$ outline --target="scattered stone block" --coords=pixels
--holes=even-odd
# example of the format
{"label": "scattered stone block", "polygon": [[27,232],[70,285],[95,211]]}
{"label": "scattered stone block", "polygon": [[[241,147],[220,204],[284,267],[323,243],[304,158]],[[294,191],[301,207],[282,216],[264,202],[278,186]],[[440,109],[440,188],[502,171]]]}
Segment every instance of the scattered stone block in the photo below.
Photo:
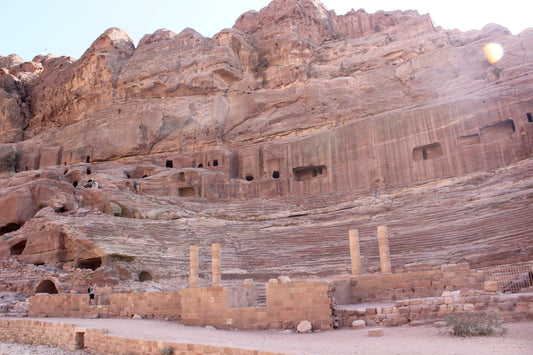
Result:
{"label": "scattered stone block", "polygon": [[374,329],[369,329],[368,331],[368,335],[371,337],[379,337],[383,336],[383,332],[382,328],[376,328]]}
{"label": "scattered stone block", "polygon": [[304,320],[299,323],[297,327],[297,332],[300,333],[307,333],[311,332],[312,329],[312,325],[310,321]]}
{"label": "scattered stone block", "polygon": [[279,275],[278,280],[280,284],[284,284],[291,283],[291,281],[290,277],[286,276],[280,276]]}
{"label": "scattered stone block", "polygon": [[269,283],[272,284],[278,284],[278,280],[276,279],[269,279]]}
{"label": "scattered stone block", "polygon": [[498,285],[497,281],[485,281],[484,284],[484,290],[487,292],[497,292],[498,290]]}
{"label": "scattered stone block", "polygon": [[143,319],[141,315],[140,315],[137,314],[133,315],[132,319],[140,320]]}
{"label": "scattered stone block", "polygon": [[355,320],[351,323],[351,327],[354,329],[364,329],[366,326],[366,324],[364,320]]}

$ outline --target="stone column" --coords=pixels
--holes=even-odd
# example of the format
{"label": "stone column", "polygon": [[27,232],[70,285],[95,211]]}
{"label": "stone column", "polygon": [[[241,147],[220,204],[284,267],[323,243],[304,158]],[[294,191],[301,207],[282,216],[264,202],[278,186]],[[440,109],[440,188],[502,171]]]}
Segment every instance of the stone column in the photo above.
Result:
{"label": "stone column", "polygon": [[220,257],[220,244],[212,244],[212,287],[216,287],[220,286],[221,278]]}
{"label": "stone column", "polygon": [[390,259],[389,246],[387,234],[387,226],[379,226],[377,230],[378,230],[378,239],[380,256],[381,264],[381,273],[391,273],[391,266]]}
{"label": "stone column", "polygon": [[190,272],[189,283],[191,288],[197,287],[198,281],[198,261],[199,259],[198,254],[198,250],[197,246],[191,244],[190,249]]}
{"label": "stone column", "polygon": [[349,240],[350,250],[352,273],[351,271],[352,276],[359,275],[361,274],[361,263],[360,254],[359,237],[358,230],[349,230]]}

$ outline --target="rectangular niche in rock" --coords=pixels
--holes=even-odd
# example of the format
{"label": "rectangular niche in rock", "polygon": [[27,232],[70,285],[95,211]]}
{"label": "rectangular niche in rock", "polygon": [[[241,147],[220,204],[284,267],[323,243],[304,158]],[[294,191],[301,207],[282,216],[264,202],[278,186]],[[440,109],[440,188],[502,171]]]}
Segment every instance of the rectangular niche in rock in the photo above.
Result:
{"label": "rectangular niche in rock", "polygon": [[195,189],[191,187],[181,187],[183,188],[179,188],[179,196],[182,197],[194,197],[197,195]]}
{"label": "rectangular niche in rock", "polygon": [[314,178],[325,177],[327,174],[327,168],[324,164],[319,166],[309,166],[293,168],[293,174],[296,181],[302,181],[309,180]]}
{"label": "rectangular niche in rock", "polygon": [[481,136],[485,143],[489,143],[492,141],[497,139],[510,138],[515,131],[515,126],[513,120],[507,120],[488,125],[481,128]]}
{"label": "rectangular niche in rock", "polygon": [[413,148],[413,159],[416,161],[426,160],[433,159],[443,155],[441,144],[437,142],[431,144],[417,147]]}

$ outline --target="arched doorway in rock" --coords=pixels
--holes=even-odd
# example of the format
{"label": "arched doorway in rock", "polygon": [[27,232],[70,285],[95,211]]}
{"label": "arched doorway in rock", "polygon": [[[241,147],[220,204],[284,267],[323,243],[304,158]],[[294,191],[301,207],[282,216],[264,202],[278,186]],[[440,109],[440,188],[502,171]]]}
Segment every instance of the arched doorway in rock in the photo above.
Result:
{"label": "arched doorway in rock", "polygon": [[50,280],[46,279],[41,281],[38,285],[35,290],[35,293],[43,293],[54,294],[58,294],[58,291],[56,286],[54,282]]}
{"label": "arched doorway in rock", "polygon": [[152,279],[152,277],[150,273],[146,271],[141,271],[141,273],[139,275],[139,280],[140,282],[151,281]]}

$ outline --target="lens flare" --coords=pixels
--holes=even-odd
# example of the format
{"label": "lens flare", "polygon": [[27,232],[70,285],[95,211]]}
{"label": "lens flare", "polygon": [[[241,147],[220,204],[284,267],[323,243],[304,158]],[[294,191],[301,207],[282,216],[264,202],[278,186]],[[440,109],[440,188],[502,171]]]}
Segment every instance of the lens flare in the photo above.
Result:
{"label": "lens flare", "polygon": [[502,45],[498,43],[490,43],[483,47],[484,54],[485,52],[486,57],[490,64],[494,64],[500,60],[503,57],[504,53],[504,49]]}

